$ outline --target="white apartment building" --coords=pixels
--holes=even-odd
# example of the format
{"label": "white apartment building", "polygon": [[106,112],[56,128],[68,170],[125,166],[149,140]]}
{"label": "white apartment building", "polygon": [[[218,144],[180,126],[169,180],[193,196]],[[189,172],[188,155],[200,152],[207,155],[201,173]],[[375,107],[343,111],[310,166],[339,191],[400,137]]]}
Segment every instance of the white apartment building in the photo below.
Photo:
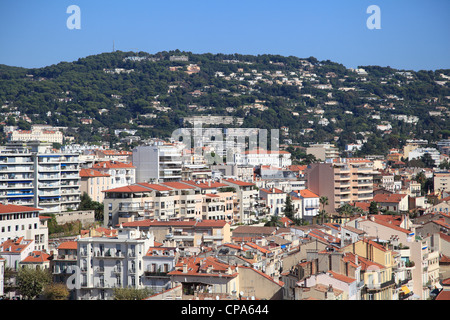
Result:
{"label": "white apartment building", "polygon": [[303,190],[293,191],[290,195],[294,197],[300,199],[301,203],[299,212],[297,213],[298,217],[303,219],[311,223],[312,223],[314,217],[318,215],[320,206],[319,198],[320,200],[320,196],[307,189],[301,189]]}
{"label": "white apartment building", "polygon": [[181,180],[182,162],[182,157],[179,149],[172,145],[154,145],[150,146],[140,146],[134,149],[133,150],[133,164],[136,168],[136,182],[149,182],[153,183],[173,181],[177,181]]}
{"label": "white apartment building", "polygon": [[147,253],[143,258],[144,274],[143,280],[143,285],[149,288],[155,292],[161,292],[170,288],[171,286],[170,276],[168,274],[169,272],[174,270],[179,257],[178,249],[173,247],[150,247]]}
{"label": "white apartment building", "polygon": [[21,237],[9,239],[0,244],[0,256],[5,259],[5,268],[10,268],[16,271],[19,269],[19,265],[21,261],[31,254],[34,250],[34,241],[30,239],[25,239]]}
{"label": "white apartment building", "polygon": [[250,150],[234,154],[234,163],[238,165],[246,165],[259,166],[257,165],[266,166],[272,166],[281,168],[289,166],[292,164],[291,155],[288,151],[270,151],[259,149],[254,150]]}
{"label": "white apartment building", "polygon": [[33,250],[42,251],[46,251],[48,248],[48,230],[45,219],[39,219],[39,213],[43,209],[14,205],[6,205],[0,204],[0,244],[9,239],[19,238],[32,239],[34,240],[33,246],[34,244]]}
{"label": "white apartment building", "polygon": [[10,133],[10,141],[24,141],[22,142],[31,141],[37,141],[62,144],[63,142],[64,136],[62,132],[57,130],[52,130],[37,128],[33,128],[30,130],[15,130]]}
{"label": "white apartment building", "polygon": [[183,181],[181,182],[168,182],[159,184],[139,183],[123,187],[105,190],[104,211],[104,226],[115,226],[121,223],[129,222],[146,219],[155,219],[165,221],[173,219],[192,220],[224,219],[229,221],[233,220],[235,207],[234,203],[237,201],[235,193],[230,191],[221,191],[220,187],[228,187],[228,185],[216,182]]}
{"label": "white apartment building", "polygon": [[[125,163],[117,161],[103,161],[93,165],[92,168],[97,171],[104,175],[109,175],[109,188],[116,188],[132,184],[137,180],[135,180],[136,174],[136,168],[133,164],[129,163]],[[108,185],[106,182],[104,185]]]}
{"label": "white apartment building", "polygon": [[268,210],[269,215],[280,216],[284,216],[284,210],[286,198],[287,194],[281,190],[276,188],[269,189],[259,189],[259,196],[262,201],[265,205]]}
{"label": "white apartment building", "polygon": [[426,154],[429,154],[434,161],[435,168],[436,166],[437,168],[440,164],[440,153],[437,149],[433,148],[421,148],[419,147],[409,152],[408,156],[408,160],[410,161],[414,159],[419,159]]}
{"label": "white apartment building", "polygon": [[78,249],[77,265],[81,270],[80,288],[76,290],[76,295],[78,300],[109,300],[113,298],[113,289],[130,287],[138,289],[144,288],[143,282],[145,269],[143,259],[150,247],[154,247],[154,236],[149,233],[142,233],[139,229],[119,228],[117,237],[98,237],[78,238]]}
{"label": "white apartment building", "polygon": [[43,212],[48,213],[58,213],[66,211],[70,209],[76,210],[80,201],[80,179],[79,175],[80,163],[78,154],[64,153],[56,153],[51,150],[49,144],[29,142],[25,144],[21,143],[10,143],[0,150],[0,202],[7,204],[13,204],[31,206],[44,209]]}

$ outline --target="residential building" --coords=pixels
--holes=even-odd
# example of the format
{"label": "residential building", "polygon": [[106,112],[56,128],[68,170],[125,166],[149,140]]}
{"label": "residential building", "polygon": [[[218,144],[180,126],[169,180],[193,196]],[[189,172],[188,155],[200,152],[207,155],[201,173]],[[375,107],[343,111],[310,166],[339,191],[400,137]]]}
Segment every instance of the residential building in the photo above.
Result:
{"label": "residential building", "polygon": [[110,188],[116,188],[128,185],[135,183],[136,168],[133,164],[129,163],[125,163],[117,161],[103,161],[96,163],[91,168],[99,172],[104,175],[109,175],[110,184],[109,182]]}
{"label": "residential building", "polygon": [[313,218],[317,216],[319,212],[320,204],[320,196],[308,189],[304,189],[297,191],[291,192],[291,195],[295,197],[300,199],[301,203],[299,212],[298,217],[307,221],[312,224]]}
{"label": "residential building", "polygon": [[24,142],[33,141],[37,141],[62,144],[63,142],[64,136],[62,132],[58,130],[52,130],[35,127],[30,130],[15,130],[10,133],[9,137],[9,141],[20,141]]}
{"label": "residential building", "polygon": [[[77,256],[78,258],[77,250],[78,246],[77,241],[65,241],[60,243],[53,253],[52,258],[50,262],[50,267],[52,274],[53,282],[67,284],[73,273],[72,272],[77,264]],[[70,292],[70,299],[75,299],[75,293],[72,289]]]}
{"label": "residential building", "polygon": [[272,151],[260,149],[254,150],[249,150],[239,153],[234,153],[234,163],[238,165],[250,165],[255,166],[259,165],[264,166],[272,166],[281,168],[286,167],[292,165],[291,154],[286,151]]}
{"label": "residential building", "polygon": [[259,192],[260,199],[265,205],[268,210],[268,214],[272,216],[272,215],[277,216],[284,216],[284,211],[286,198],[287,194],[281,190],[274,188],[270,189],[260,189]]}
{"label": "residential building", "polygon": [[431,158],[434,162],[434,166],[437,167],[440,165],[440,153],[437,149],[433,148],[423,148],[419,147],[409,152],[408,156],[408,160],[410,161],[414,159],[419,159],[426,154],[429,154]]}
{"label": "residential building", "polygon": [[434,185],[434,191],[442,196],[445,193],[450,194],[450,172],[435,172],[434,175],[433,179]]}
{"label": "residential building", "polygon": [[0,256],[5,259],[5,267],[10,268],[15,271],[18,271],[20,262],[30,255],[34,250],[35,245],[34,244],[34,240],[29,239],[25,239],[22,237],[18,237],[6,240],[0,244]]}
{"label": "residential building", "polygon": [[182,157],[179,149],[172,145],[166,145],[158,144],[160,145],[140,146],[134,149],[133,150],[133,165],[136,166],[136,182],[147,182],[154,183],[176,181],[181,180],[182,162]]}
{"label": "residential building", "polygon": [[225,243],[231,242],[231,237],[230,224],[223,220],[186,221],[164,221],[143,220],[139,221],[129,222],[121,224],[125,228],[135,228],[139,227],[140,230],[149,231],[153,234],[157,242],[163,243],[164,247],[176,247],[188,251],[192,249],[203,247],[215,247]]}
{"label": "residential building", "polygon": [[102,203],[104,199],[104,192],[101,192],[105,190],[111,189],[111,178],[110,180],[111,175],[107,173],[103,173],[97,170],[91,169],[81,169],[79,174],[81,179],[80,184],[80,190],[81,194],[87,193],[92,200],[97,202]]}
{"label": "residential building", "polygon": [[149,233],[142,233],[139,229],[119,228],[117,237],[89,237],[77,239],[77,265],[81,271],[81,283],[80,288],[76,290],[76,296],[78,300],[90,300],[94,299],[109,300],[113,298],[113,289],[129,287],[137,289],[141,289],[145,287],[143,282],[144,272],[143,258],[147,253],[150,247],[154,247],[154,236]]}
{"label": "residential building", "polygon": [[179,182],[169,182],[157,184],[141,183],[137,183],[132,185],[103,191],[105,193],[104,206],[104,226],[113,226],[123,222],[128,222],[136,220],[149,219],[167,220],[174,219],[192,220],[211,219],[223,219],[229,221],[234,221],[236,206],[238,200],[235,190],[228,187],[229,185],[217,182],[183,181]]}
{"label": "residential building", "polygon": [[382,209],[398,213],[403,213],[408,212],[408,202],[409,196],[406,194],[377,194],[373,197],[373,201],[377,203],[380,209]]}
{"label": "residential building", "polygon": [[393,268],[395,265],[394,255],[393,251],[373,241],[367,239],[363,239],[340,249],[341,252],[348,252],[358,256],[358,261],[363,265],[361,269],[362,273],[361,279],[364,279],[364,287],[361,292],[361,300],[392,300],[395,283],[395,279],[393,277]]}
{"label": "residential building", "polygon": [[46,223],[47,219],[41,219],[39,213],[42,209],[24,206],[0,204],[0,244],[9,239],[22,238],[29,239],[33,239],[33,250],[45,251],[48,250],[48,229]]}
{"label": "residential building", "polygon": [[339,152],[338,148],[333,145],[329,144],[313,144],[306,148],[306,153],[314,155],[316,159],[327,162],[332,161],[339,158]]}
{"label": "residential building", "polygon": [[23,259],[19,264],[19,268],[21,268],[28,267],[26,268],[45,270],[50,268],[50,260],[51,256],[45,252],[41,251],[31,251],[28,256]]}
{"label": "residential building", "polygon": [[171,284],[169,272],[173,271],[179,258],[179,250],[174,247],[150,247],[147,253],[143,258],[144,274],[143,280],[142,280],[145,287],[150,289],[154,292],[161,292],[171,288]]}
{"label": "residential building", "polygon": [[184,299],[190,299],[202,296],[212,298],[217,296],[234,298],[245,297],[252,297],[255,299],[281,299],[283,283],[279,281],[272,279],[262,272],[251,267],[241,266],[238,267],[224,263],[213,257],[193,257],[181,260],[177,265],[175,270],[170,273],[172,281],[172,288],[181,285],[184,295]]}
{"label": "residential building", "polygon": [[258,196],[258,192],[255,188],[255,184],[253,183],[232,179],[222,179],[220,182],[234,188],[236,193],[237,204],[234,216],[236,221],[243,223],[248,223],[253,220],[257,220],[257,213],[255,209],[256,201]]}
{"label": "residential building", "polygon": [[343,205],[355,202],[370,202],[373,197],[373,178],[378,172],[373,169],[373,163],[369,160],[353,158],[349,158],[331,163],[313,163],[305,170],[306,184],[307,189],[320,196],[326,196],[329,204],[324,207],[327,212],[333,212]]}
{"label": "residential building", "polygon": [[64,212],[68,210],[76,210],[80,201],[79,178],[80,163],[78,154],[73,153],[56,153],[51,150],[49,144],[29,142],[25,144],[21,143],[10,143],[0,151],[0,202],[42,208],[44,213],[57,213]]}

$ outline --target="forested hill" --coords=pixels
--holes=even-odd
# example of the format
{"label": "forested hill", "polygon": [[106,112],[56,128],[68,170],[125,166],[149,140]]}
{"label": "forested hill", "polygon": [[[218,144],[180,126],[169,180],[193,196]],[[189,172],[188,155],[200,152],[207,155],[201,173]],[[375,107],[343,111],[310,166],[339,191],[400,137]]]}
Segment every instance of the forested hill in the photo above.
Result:
{"label": "forested hill", "polygon": [[[420,71],[396,70],[389,67],[363,66],[356,70],[348,69],[338,63],[311,58],[285,57],[276,55],[196,54],[176,50],[154,54],[117,51],[85,57],[73,62],[63,62],[43,68],[27,69],[0,65],[0,114],[4,119],[3,124],[27,128],[30,123],[69,127],[68,134],[75,136],[78,142],[93,142],[112,139],[112,129],[134,128],[142,138],[169,136],[175,128],[190,125],[182,120],[193,115],[225,115],[243,119],[242,128],[289,128],[288,138],[294,143],[323,142],[338,140],[337,144],[343,148],[346,144],[367,141],[362,153],[378,153],[392,147],[399,147],[406,139],[415,138],[436,141],[450,136],[449,104],[450,100],[450,70]],[[92,119],[92,124],[86,124],[81,119]]]}

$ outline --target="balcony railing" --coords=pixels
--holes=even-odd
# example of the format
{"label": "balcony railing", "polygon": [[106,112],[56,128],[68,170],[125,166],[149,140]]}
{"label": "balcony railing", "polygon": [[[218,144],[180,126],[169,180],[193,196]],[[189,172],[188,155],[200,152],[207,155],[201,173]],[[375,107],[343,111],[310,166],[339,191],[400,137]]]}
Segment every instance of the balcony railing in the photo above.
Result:
{"label": "balcony railing", "polygon": [[366,284],[367,291],[368,290],[380,290],[386,288],[390,286],[394,286],[395,285],[395,281],[393,279],[382,283],[378,283]]}

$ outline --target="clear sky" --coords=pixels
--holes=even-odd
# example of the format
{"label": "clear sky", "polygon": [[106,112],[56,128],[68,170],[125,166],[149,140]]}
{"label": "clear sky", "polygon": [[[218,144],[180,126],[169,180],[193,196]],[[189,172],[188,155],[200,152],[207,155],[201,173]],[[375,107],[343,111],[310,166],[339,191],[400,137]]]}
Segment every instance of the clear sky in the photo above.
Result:
{"label": "clear sky", "polygon": [[[350,68],[362,65],[377,65],[410,70],[432,70],[450,67],[450,0],[280,0],[276,1],[256,0],[126,0],[0,0],[0,64],[33,68],[55,64],[62,61],[73,61],[85,56],[112,51],[114,41],[116,50],[127,51],[142,51],[153,53],[178,49],[195,53],[208,53],[275,54],[304,58],[313,56],[320,60],[329,60],[341,63]],[[370,5],[377,5],[380,9],[381,29],[370,30],[365,23],[372,14],[365,12]],[[69,29],[65,23],[72,14],[65,12],[70,5],[77,5],[80,9],[81,29]]]}

